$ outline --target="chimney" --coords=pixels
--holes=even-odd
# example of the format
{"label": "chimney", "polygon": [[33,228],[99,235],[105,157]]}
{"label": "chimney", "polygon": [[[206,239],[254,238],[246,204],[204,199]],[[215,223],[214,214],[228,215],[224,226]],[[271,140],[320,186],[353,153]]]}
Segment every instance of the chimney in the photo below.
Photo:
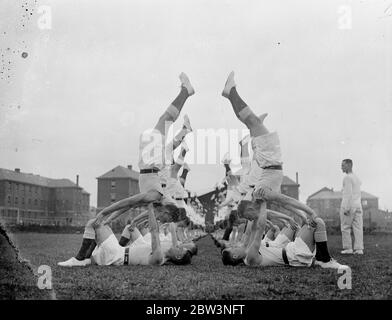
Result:
{"label": "chimney", "polygon": [[298,173],[297,171],[296,174],[296,184],[299,184]]}
{"label": "chimney", "polygon": [[76,175],[76,184],[78,188],[79,186],[79,175]]}
{"label": "chimney", "polygon": [[18,173],[20,173],[20,168],[15,168],[14,171]]}
{"label": "chimney", "polygon": [[133,170],[132,169],[133,166],[132,165],[129,165],[127,166],[129,170]]}

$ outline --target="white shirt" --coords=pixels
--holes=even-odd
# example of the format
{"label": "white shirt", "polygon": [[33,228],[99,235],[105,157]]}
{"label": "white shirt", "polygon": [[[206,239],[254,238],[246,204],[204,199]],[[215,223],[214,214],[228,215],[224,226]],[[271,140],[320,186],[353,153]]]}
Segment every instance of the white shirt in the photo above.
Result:
{"label": "white shirt", "polygon": [[357,176],[353,173],[349,173],[344,177],[343,182],[342,199],[341,208],[344,210],[357,209],[361,209],[361,189],[360,191],[361,182]]}

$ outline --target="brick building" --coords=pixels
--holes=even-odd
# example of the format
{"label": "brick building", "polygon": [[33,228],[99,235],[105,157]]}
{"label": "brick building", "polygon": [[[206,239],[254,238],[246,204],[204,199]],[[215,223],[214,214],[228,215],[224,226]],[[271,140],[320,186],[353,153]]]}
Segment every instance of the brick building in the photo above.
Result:
{"label": "brick building", "polygon": [[[126,166],[128,167],[118,166],[105,173],[97,178],[98,183],[97,202],[97,212],[100,212],[104,208],[115,202],[136,194],[140,193],[138,184],[139,178],[139,172],[133,170],[132,165]],[[142,211],[142,208],[135,208],[124,214],[112,225],[112,228],[119,230],[126,224],[128,219],[138,214]]]}
{"label": "brick building", "polygon": [[139,193],[139,188],[138,184],[139,176],[139,172],[133,170],[131,164],[127,168],[122,166],[118,166],[114,168],[97,178],[98,182],[97,205],[98,211],[111,204],[115,202]]}
{"label": "brick building", "polygon": [[[335,191],[331,188],[324,187],[307,198],[307,205],[313,209],[318,215],[324,219],[329,226],[340,226],[340,215],[339,215],[342,198],[342,191]],[[378,198],[366,192],[362,191],[361,193],[361,197],[363,212],[363,217],[364,227],[370,227],[372,223],[377,223],[380,214],[379,209]]]}
{"label": "brick building", "polygon": [[0,168],[0,218],[7,224],[28,224],[51,225],[83,225],[88,217],[89,209],[89,202],[90,194],[81,188],[78,183],[78,175],[76,184],[68,179],[52,179],[29,173],[22,173],[20,169],[10,170]]}

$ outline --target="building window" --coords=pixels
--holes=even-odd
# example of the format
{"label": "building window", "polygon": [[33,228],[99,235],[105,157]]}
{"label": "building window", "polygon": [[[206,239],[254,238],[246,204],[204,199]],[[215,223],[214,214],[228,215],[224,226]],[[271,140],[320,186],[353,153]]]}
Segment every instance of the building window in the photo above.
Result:
{"label": "building window", "polygon": [[17,206],[18,203],[18,197],[15,197],[15,201],[14,201]]}
{"label": "building window", "polygon": [[28,204],[31,205],[31,199],[29,198],[28,200]]}
{"label": "building window", "polygon": [[7,200],[8,205],[11,205],[11,197],[12,196],[8,195]]}
{"label": "building window", "polygon": [[19,189],[19,185],[17,184],[15,184],[15,189],[17,193]]}
{"label": "building window", "polygon": [[114,189],[116,188],[116,181],[111,181],[111,188]]}
{"label": "building window", "polygon": [[36,198],[34,201],[34,205],[37,206],[38,204],[38,202]]}
{"label": "building window", "polygon": [[111,193],[110,195],[111,199],[111,202],[115,202],[116,201],[116,197],[115,193]]}

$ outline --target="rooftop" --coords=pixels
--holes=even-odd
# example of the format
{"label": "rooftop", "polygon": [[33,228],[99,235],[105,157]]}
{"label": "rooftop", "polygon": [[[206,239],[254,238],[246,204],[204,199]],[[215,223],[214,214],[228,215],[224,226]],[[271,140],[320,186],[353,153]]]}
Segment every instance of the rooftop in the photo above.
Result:
{"label": "rooftop", "polygon": [[[53,188],[82,188],[77,186],[75,183],[68,179],[53,179],[30,173],[19,172],[21,171],[19,169],[11,170],[0,168],[0,181],[3,180],[33,185],[44,187]],[[88,192],[82,190],[86,193]]]}
{"label": "rooftop", "polygon": [[[341,199],[342,197],[342,192],[340,191],[335,191],[331,188],[329,188],[325,187],[314,193],[308,197],[308,200],[313,200],[318,199],[316,200],[323,199]],[[361,191],[361,198],[364,199],[377,199],[379,198],[375,196],[368,193],[364,191]]]}
{"label": "rooftop", "polygon": [[139,178],[139,172],[136,171],[132,169],[132,166],[128,166],[127,168],[119,165],[102,175],[97,178],[98,179],[105,179],[124,178],[129,178],[134,180],[138,180]]}

